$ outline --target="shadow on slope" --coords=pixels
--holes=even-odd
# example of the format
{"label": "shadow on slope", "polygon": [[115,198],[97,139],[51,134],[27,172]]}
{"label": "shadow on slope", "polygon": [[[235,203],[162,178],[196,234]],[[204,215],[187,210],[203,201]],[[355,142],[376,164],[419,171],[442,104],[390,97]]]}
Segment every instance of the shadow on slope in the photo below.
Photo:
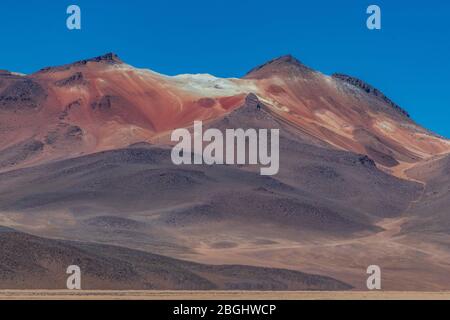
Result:
{"label": "shadow on slope", "polygon": [[120,247],[47,239],[18,232],[12,229],[0,227],[0,289],[64,289],[67,277],[66,268],[70,265],[78,265],[82,271],[82,289],[123,290],[138,290],[142,289],[165,290],[323,290],[349,290],[350,286],[337,280],[327,277],[286,270],[233,265],[227,266],[216,266],[193,263]]}

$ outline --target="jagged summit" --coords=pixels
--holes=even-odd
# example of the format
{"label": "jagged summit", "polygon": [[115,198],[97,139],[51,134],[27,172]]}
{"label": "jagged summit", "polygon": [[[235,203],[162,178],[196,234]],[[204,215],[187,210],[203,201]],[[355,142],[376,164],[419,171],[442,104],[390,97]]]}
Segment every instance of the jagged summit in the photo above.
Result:
{"label": "jagged summit", "polygon": [[106,54],[92,58],[82,60],[72,63],[60,66],[52,67],[47,67],[42,69],[37,73],[47,72],[58,71],[62,71],[67,70],[73,67],[81,66],[86,65],[89,63],[100,63],[104,64],[109,65],[123,64],[123,62],[119,57],[117,54],[111,52]]}
{"label": "jagged summit", "polygon": [[314,70],[306,66],[296,58],[290,54],[273,59],[249,71],[244,77],[246,79],[260,79],[267,78],[271,77],[275,75],[285,75],[289,76],[311,72]]}
{"label": "jagged summit", "polygon": [[122,64],[123,62],[119,57],[117,54],[111,52],[100,56],[89,59],[79,61],[74,63],[75,64],[85,64],[89,62],[97,62],[115,64]]}
{"label": "jagged summit", "polygon": [[332,76],[333,78],[338,79],[350,84],[363,90],[369,94],[378,98],[392,107],[397,111],[408,118],[410,118],[409,113],[394,102],[390,99],[382,92],[376,88],[360,79],[345,74],[339,73],[334,73]]}

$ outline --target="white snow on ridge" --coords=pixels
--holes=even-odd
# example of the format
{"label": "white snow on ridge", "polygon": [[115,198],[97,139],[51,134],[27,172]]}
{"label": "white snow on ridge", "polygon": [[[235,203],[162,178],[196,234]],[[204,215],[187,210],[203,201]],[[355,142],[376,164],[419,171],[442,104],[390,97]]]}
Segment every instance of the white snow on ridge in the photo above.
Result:
{"label": "white snow on ridge", "polygon": [[169,76],[155,72],[149,69],[141,69],[125,64],[114,66],[113,70],[131,71],[143,78],[149,77],[155,79],[155,77],[160,79],[165,82],[170,83],[179,89],[199,95],[212,97],[231,96],[241,94],[253,93],[257,94],[260,90],[253,80],[247,80],[235,78],[219,78],[209,74],[182,74],[174,76]]}
{"label": "white snow on ridge", "polygon": [[17,76],[21,76],[22,77],[28,75],[23,73],[17,72],[11,72],[11,74]]}
{"label": "white snow on ridge", "polygon": [[231,78],[218,78],[209,74],[181,74],[170,78],[181,88],[187,91],[209,96],[229,96],[256,91],[258,88],[251,83],[239,79]]}

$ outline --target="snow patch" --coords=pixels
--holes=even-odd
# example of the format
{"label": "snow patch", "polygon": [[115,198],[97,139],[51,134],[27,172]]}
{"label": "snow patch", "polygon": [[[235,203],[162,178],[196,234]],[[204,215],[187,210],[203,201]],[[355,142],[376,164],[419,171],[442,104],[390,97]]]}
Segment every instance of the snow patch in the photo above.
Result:
{"label": "snow patch", "polygon": [[209,74],[183,74],[172,77],[171,78],[179,87],[187,91],[208,96],[230,96],[257,91],[256,86],[246,83],[242,80],[231,78],[218,78]]}

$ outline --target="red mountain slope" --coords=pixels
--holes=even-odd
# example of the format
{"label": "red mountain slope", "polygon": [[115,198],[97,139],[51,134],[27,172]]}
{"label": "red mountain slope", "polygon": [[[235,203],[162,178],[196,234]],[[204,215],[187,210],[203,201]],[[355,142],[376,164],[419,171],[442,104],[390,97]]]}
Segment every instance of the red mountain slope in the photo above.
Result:
{"label": "red mountain slope", "polygon": [[415,124],[402,109],[374,88],[357,79],[343,75],[327,76],[308,68],[291,56],[281,57],[253,70],[242,79],[222,79],[207,75],[182,75],[171,77],[146,70],[136,69],[124,63],[114,54],[107,55],[63,66],[47,68],[28,76],[14,74],[4,71],[0,73],[0,150],[7,151],[1,162],[4,171],[12,168],[106,150],[121,148],[142,141],[152,142],[176,128],[191,126],[194,120],[208,120],[220,118],[242,105],[247,94],[254,93],[268,108],[272,115],[295,128],[336,148],[368,155],[382,166],[404,168],[410,164],[450,150],[449,141],[436,136]]}

